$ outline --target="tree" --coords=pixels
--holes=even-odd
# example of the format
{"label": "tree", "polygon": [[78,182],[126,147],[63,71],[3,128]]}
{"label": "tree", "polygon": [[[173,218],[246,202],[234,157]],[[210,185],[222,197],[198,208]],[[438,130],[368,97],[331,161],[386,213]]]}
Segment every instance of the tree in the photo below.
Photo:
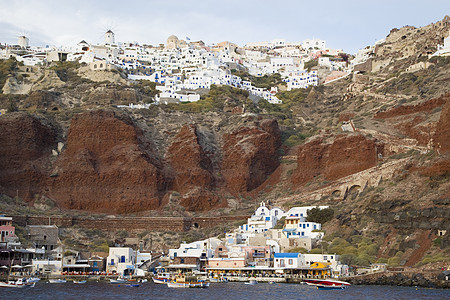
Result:
{"label": "tree", "polygon": [[323,224],[333,219],[334,215],[334,210],[330,208],[321,209],[317,207],[316,207],[309,210],[307,210],[307,215],[306,220],[309,222],[314,222]]}

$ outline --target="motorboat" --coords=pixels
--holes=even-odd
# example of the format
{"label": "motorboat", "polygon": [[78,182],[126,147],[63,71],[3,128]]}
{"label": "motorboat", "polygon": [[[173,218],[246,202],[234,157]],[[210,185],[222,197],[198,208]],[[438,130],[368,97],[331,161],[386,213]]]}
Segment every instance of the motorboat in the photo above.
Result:
{"label": "motorboat", "polygon": [[49,278],[48,283],[65,283],[68,282],[64,279],[50,279]]}
{"label": "motorboat", "polygon": [[254,285],[258,284],[258,281],[255,279],[251,279],[247,282],[245,282],[245,284],[250,285]]}
{"label": "motorboat", "polygon": [[84,280],[73,280],[73,283],[76,284],[84,284],[88,281]]}
{"label": "motorboat", "polygon": [[0,283],[0,287],[11,288],[18,288],[33,287],[35,286],[35,282],[30,283],[24,278],[20,278],[15,281],[1,282]]}
{"label": "motorboat", "polygon": [[120,278],[120,277],[116,279],[109,278],[111,279],[109,279],[111,284],[120,284],[127,283],[128,281],[128,280],[124,278]]}
{"label": "motorboat", "polygon": [[335,289],[342,289],[347,287],[351,285],[350,283],[343,281],[336,280],[332,279],[303,279],[304,282],[309,285],[317,286],[318,288],[329,287]]}

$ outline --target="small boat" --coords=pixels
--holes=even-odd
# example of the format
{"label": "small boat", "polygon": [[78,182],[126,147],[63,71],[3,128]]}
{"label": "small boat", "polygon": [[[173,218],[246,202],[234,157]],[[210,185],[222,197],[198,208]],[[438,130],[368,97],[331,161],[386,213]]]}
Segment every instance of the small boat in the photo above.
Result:
{"label": "small boat", "polygon": [[84,284],[88,281],[84,280],[78,280],[80,281],[76,280],[73,280],[73,283],[76,284]]}
{"label": "small boat", "polygon": [[216,278],[209,278],[209,281],[213,283],[225,283],[229,282],[227,278],[225,277],[219,277],[221,278],[214,277]]}
{"label": "small boat", "polygon": [[48,283],[65,283],[68,282],[64,279],[49,279]]}
{"label": "small boat", "polygon": [[36,277],[31,277],[27,279],[27,281],[28,283],[32,283],[40,281],[40,278]]}
{"label": "small boat", "polygon": [[350,283],[342,281],[331,279],[303,279],[304,282],[306,282],[306,284],[315,286],[320,287],[327,287],[344,288],[350,286]]}
{"label": "small boat", "polygon": [[165,284],[172,279],[172,274],[168,273],[161,273],[157,276],[152,278],[153,282],[157,284]]}
{"label": "small boat", "polygon": [[251,279],[247,282],[245,282],[245,284],[250,285],[256,285],[258,283],[256,279]]}
{"label": "small boat", "polygon": [[345,289],[348,287],[344,285],[338,286],[332,286],[320,285],[316,285],[317,289],[322,290],[336,290]]}
{"label": "small boat", "polygon": [[0,287],[11,288],[18,288],[33,287],[35,286],[35,282],[29,283],[24,277],[23,279],[19,279],[15,281],[1,282],[0,283]]}
{"label": "small boat", "polygon": [[125,285],[125,287],[138,287],[141,285],[137,284],[127,284],[129,285]]}
{"label": "small boat", "polygon": [[140,283],[145,283],[149,281],[146,279],[141,279],[137,281]]}
{"label": "small boat", "polygon": [[185,277],[186,276],[177,276],[174,280],[170,280],[167,282],[167,286],[171,288],[205,288],[209,287],[209,283],[208,283],[204,281],[187,281]]}
{"label": "small boat", "polygon": [[128,280],[124,278],[122,278],[112,279],[111,277],[110,282],[112,284],[118,284],[127,283],[128,281]]}

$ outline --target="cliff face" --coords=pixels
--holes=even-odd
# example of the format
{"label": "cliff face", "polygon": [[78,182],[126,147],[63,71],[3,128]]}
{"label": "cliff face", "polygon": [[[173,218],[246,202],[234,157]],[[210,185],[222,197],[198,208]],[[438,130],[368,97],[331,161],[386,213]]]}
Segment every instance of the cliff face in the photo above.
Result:
{"label": "cliff face", "polygon": [[215,206],[219,200],[218,196],[213,191],[215,184],[215,179],[212,173],[213,170],[211,161],[204,151],[200,144],[196,125],[184,125],[167,151],[166,157],[169,163],[175,172],[175,176],[173,185],[173,189],[181,194],[182,198],[180,204],[188,210],[194,211],[203,210],[208,210]]}
{"label": "cliff face", "polygon": [[66,149],[58,160],[53,171],[55,175],[51,183],[49,196],[54,199],[61,206],[66,208],[96,211],[121,213],[158,208],[166,186],[170,184],[171,178],[166,172],[162,163],[153,153],[150,143],[143,138],[141,130],[133,124],[129,118],[120,116],[111,111],[96,111],[82,114],[77,116],[73,119],[68,133]]}
{"label": "cliff face", "polygon": [[221,167],[222,174],[225,180],[228,190],[233,193],[249,192],[264,182],[271,173],[278,167],[279,163],[277,152],[280,145],[280,135],[277,120],[265,120],[255,126],[242,127],[232,133],[224,135],[223,156]]}
{"label": "cliff face", "polygon": [[294,185],[303,185],[317,176],[321,175],[328,180],[333,180],[367,169],[376,165],[377,161],[377,155],[383,145],[377,145],[374,139],[369,139],[357,133],[352,135],[339,135],[331,142],[327,142],[322,138],[316,139],[299,147],[297,154],[297,166],[292,175],[292,181]]}
{"label": "cliff face", "polygon": [[4,115],[0,119],[0,192],[12,196],[17,195],[27,201],[31,201],[36,193],[40,192],[42,188],[42,184],[48,176],[48,166],[51,154],[51,149],[56,148],[55,135],[54,131],[45,125],[38,119],[27,114],[21,113],[13,113]]}
{"label": "cliff face", "polygon": [[434,137],[434,143],[436,148],[441,152],[450,152],[450,95],[448,94],[446,98],[446,102],[442,109],[439,121],[437,125],[436,130]]}
{"label": "cliff face", "polygon": [[[279,165],[277,150],[280,145],[280,133],[276,120],[264,120],[240,119],[245,126],[232,123],[222,131],[215,131],[205,127],[201,132],[197,125],[183,125],[172,138],[167,132],[157,133],[169,140],[167,148],[157,149],[147,136],[153,135],[143,131],[129,116],[109,110],[98,110],[77,114],[71,121],[64,147],[58,157],[51,158],[51,150],[56,148],[56,136],[52,129],[42,124],[38,119],[25,114],[8,114],[0,119],[0,141],[3,146],[0,150],[0,180],[1,192],[13,197],[19,190],[19,196],[29,201],[37,194],[51,198],[60,208],[83,210],[95,212],[126,213],[149,210],[160,209],[168,205],[173,208],[181,206],[190,211],[202,211],[227,205],[223,193],[245,193],[254,189],[263,183]],[[41,102],[46,100],[37,94]]]}

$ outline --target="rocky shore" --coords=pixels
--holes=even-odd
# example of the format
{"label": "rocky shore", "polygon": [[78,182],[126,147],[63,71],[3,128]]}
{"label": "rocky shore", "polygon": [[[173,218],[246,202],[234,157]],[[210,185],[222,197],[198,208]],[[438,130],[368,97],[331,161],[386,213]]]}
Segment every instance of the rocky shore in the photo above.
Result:
{"label": "rocky shore", "polygon": [[355,276],[344,279],[354,285],[383,285],[406,286],[417,286],[431,288],[449,288],[450,284],[449,280],[447,280],[442,272],[428,272],[424,273],[402,272],[394,272],[390,271],[386,272],[382,272]]}

